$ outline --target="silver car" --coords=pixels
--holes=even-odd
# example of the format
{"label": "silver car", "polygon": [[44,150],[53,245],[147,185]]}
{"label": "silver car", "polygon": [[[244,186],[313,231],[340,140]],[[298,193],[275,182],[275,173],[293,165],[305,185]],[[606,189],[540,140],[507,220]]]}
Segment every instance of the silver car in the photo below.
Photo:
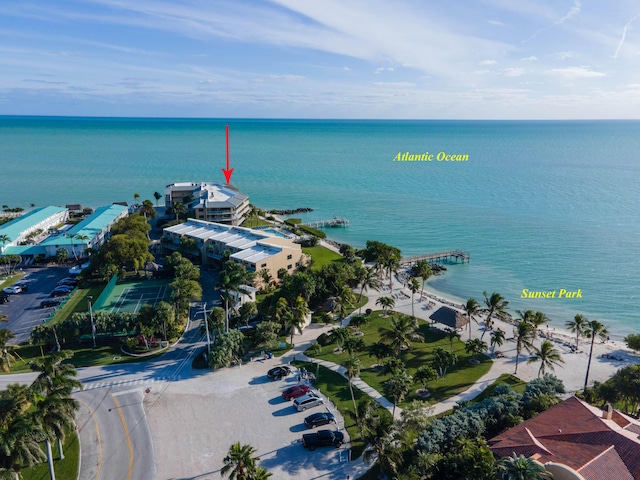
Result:
{"label": "silver car", "polygon": [[311,392],[294,400],[293,404],[298,412],[320,405],[324,403],[323,399],[315,393]]}

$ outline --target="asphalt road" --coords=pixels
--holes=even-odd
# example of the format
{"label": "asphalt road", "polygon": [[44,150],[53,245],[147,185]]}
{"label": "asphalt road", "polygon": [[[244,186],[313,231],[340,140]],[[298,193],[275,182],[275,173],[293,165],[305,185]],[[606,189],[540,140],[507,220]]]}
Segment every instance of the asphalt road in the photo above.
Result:
{"label": "asphalt road", "polygon": [[26,270],[25,279],[28,283],[28,290],[21,293],[9,295],[10,302],[0,305],[0,313],[7,315],[8,322],[2,324],[1,327],[11,330],[16,336],[10,343],[19,344],[27,341],[34,326],[42,323],[52,312],[52,308],[40,309],[40,301],[49,298],[49,293],[55,288],[58,281],[68,276],[68,268],[60,267],[48,267],[46,268],[34,268]]}

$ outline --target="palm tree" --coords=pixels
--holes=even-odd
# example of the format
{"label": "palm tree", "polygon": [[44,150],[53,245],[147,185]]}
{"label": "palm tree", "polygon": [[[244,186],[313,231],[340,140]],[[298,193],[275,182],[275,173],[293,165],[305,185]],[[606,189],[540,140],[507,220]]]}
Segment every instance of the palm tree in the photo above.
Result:
{"label": "palm tree", "polygon": [[413,276],[421,278],[422,282],[421,295],[422,298],[424,291],[424,283],[432,276],[433,272],[430,266],[426,260],[419,260],[413,268]]}
{"label": "palm tree", "polygon": [[156,206],[158,205],[158,201],[162,198],[162,194],[156,191],[153,195],[156,201]]}
{"label": "palm tree", "polygon": [[357,416],[357,408],[354,396],[352,385],[352,380],[360,375],[361,362],[359,358],[355,357],[352,354],[342,365],[346,370],[346,375],[348,379],[348,383],[356,417],[356,421],[358,421]]}
{"label": "palm tree", "polygon": [[487,352],[489,347],[488,347],[487,343],[479,339],[473,339],[465,342],[465,352],[472,354],[472,360],[476,362],[476,357]]}
{"label": "palm tree", "polygon": [[591,339],[591,343],[587,368],[584,385],[584,391],[586,392],[587,388],[591,362],[592,358],[593,349],[595,341],[596,336],[598,336],[602,339],[605,340],[608,334],[608,330],[602,323],[597,320],[589,320],[585,326],[584,333],[586,337]]}
{"label": "palm tree", "polygon": [[304,326],[306,322],[306,318],[310,311],[306,301],[300,295],[296,300],[295,306],[291,310],[291,314],[289,317],[289,321],[288,325],[290,330],[291,340],[290,342],[293,346],[293,336],[296,330],[301,333]]}
{"label": "palm tree", "polygon": [[0,370],[7,372],[10,370],[13,357],[7,349],[7,342],[16,336],[12,331],[2,328],[4,329],[0,329]]}
{"label": "palm tree", "polygon": [[223,476],[228,475],[230,480],[251,480],[251,475],[256,472],[257,468],[256,462],[260,458],[252,456],[258,451],[250,445],[241,445],[238,441],[230,447],[227,455],[223,460],[224,465],[220,471]]}
{"label": "palm tree", "polygon": [[40,441],[45,437],[45,433],[41,425],[35,419],[33,415],[29,415],[25,411],[4,419],[0,423],[0,450],[5,458],[7,468],[26,466],[31,466],[42,463],[47,459],[40,446]]}
{"label": "palm tree", "polygon": [[565,324],[569,331],[576,334],[576,352],[579,348],[579,338],[585,334],[585,328],[589,320],[581,314],[576,314],[573,320],[568,320]]}
{"label": "palm tree", "polygon": [[258,275],[264,287],[263,289],[268,292],[269,290],[269,286],[270,286],[273,279],[270,272],[268,268],[262,268],[258,273]]}
{"label": "palm tree", "polygon": [[149,200],[144,200],[139,211],[145,218],[149,219],[149,218],[153,219],[156,215],[155,210],[153,206],[153,203]]}
{"label": "palm tree", "polygon": [[533,348],[533,356],[526,363],[532,363],[540,361],[541,365],[538,374],[538,378],[545,373],[547,368],[554,372],[554,365],[559,365],[560,363],[564,363],[560,353],[549,340],[545,340],[541,343],[540,348]]}
{"label": "palm tree", "polygon": [[341,289],[340,295],[335,297],[336,305],[335,311],[337,309],[339,318],[341,322],[347,315],[348,311],[348,307],[352,306],[355,300],[353,292],[349,287],[346,286]]}
{"label": "palm tree", "polygon": [[76,369],[71,363],[62,363],[73,356],[73,351],[63,350],[51,354],[43,360],[38,360],[31,362],[30,366],[33,371],[39,372],[38,376],[34,381],[32,385],[32,390],[37,393],[42,393],[47,394],[55,388],[65,387],[74,388],[82,388],[82,383],[76,379],[77,373]]}
{"label": "palm tree", "polygon": [[381,281],[378,278],[374,270],[366,266],[362,266],[362,267],[356,270],[357,274],[357,280],[361,287],[360,292],[359,300],[358,301],[360,305],[359,312],[361,315],[362,303],[362,297],[364,292],[368,291],[369,288],[378,291],[381,289],[382,285]]}
{"label": "palm tree", "polygon": [[540,327],[548,323],[549,321],[548,317],[542,312],[536,311],[531,317],[529,321],[532,325],[534,330],[534,337],[537,337],[538,332]]}
{"label": "palm tree", "polygon": [[385,358],[392,356],[394,352],[392,347],[388,344],[381,341],[379,341],[372,344],[369,349],[369,353],[375,357],[380,364]]}
{"label": "palm tree", "polygon": [[391,320],[391,324],[389,329],[382,329],[381,337],[386,340],[396,349],[398,358],[400,358],[402,347],[411,348],[411,341],[423,341],[424,337],[417,332],[418,328],[418,324],[416,320],[404,315],[400,315],[400,316]]}
{"label": "palm tree", "polygon": [[138,193],[134,193],[134,206],[138,205],[139,199],[140,199],[140,195]]}
{"label": "palm tree", "polygon": [[461,337],[461,336],[456,330],[452,328],[448,328],[446,331],[446,335],[450,342],[450,350],[453,354],[453,344],[454,340],[462,338]]}
{"label": "palm tree", "polygon": [[[76,234],[74,237],[79,241],[84,244],[89,240],[89,237],[87,235],[81,234]],[[86,246],[85,249],[81,252],[84,253],[86,252]]]}
{"label": "palm tree", "polygon": [[184,215],[187,211],[187,209],[184,203],[180,202],[175,202],[173,205],[173,211],[177,221],[179,218],[179,216]]}
{"label": "palm tree", "polygon": [[479,304],[475,298],[469,298],[464,306],[464,310],[468,320],[469,341],[471,338],[471,322],[474,316],[480,313],[481,309]]}
{"label": "palm tree", "polygon": [[409,288],[412,293],[411,301],[412,315],[415,318],[414,308],[415,298],[414,298],[416,293],[420,290],[420,284],[416,278],[412,278],[409,283]]}
{"label": "palm tree", "polygon": [[553,476],[550,472],[546,471],[544,466],[531,458],[527,458],[522,454],[517,456],[514,452],[512,456],[504,458],[500,461],[501,480],[540,480],[553,479]]}
{"label": "palm tree", "polygon": [[457,363],[458,358],[456,354],[448,351],[441,347],[437,347],[433,349],[432,355],[433,355],[432,359],[433,367],[437,370],[440,377],[444,378],[449,367]]}
{"label": "palm tree", "polygon": [[265,480],[272,476],[272,473],[270,472],[264,467],[259,466],[256,470],[251,476],[251,480]]}
{"label": "palm tree", "polygon": [[519,361],[519,356],[523,349],[530,351],[533,347],[533,340],[534,330],[531,324],[524,320],[522,320],[517,323],[515,331],[516,341],[516,361],[514,375],[517,374],[517,370]]}
{"label": "palm tree", "polygon": [[386,315],[388,311],[389,310],[395,307],[395,301],[392,297],[382,296],[376,300],[376,305],[382,306],[383,312]]}
{"label": "palm tree", "polygon": [[503,345],[506,338],[505,335],[505,331],[502,331],[504,330],[498,328],[498,329],[493,330],[490,335],[491,337],[490,343],[492,350],[492,355],[495,351],[495,347],[497,346],[501,346]]}
{"label": "palm tree", "polygon": [[486,291],[483,292],[486,308],[482,311],[487,314],[485,321],[485,328],[481,336],[481,340],[488,329],[489,330],[491,328],[493,321],[492,316],[495,314],[499,319],[504,320],[508,319],[510,316],[506,310],[509,303],[497,292],[493,292],[490,297],[488,295]]}
{"label": "palm tree", "polygon": [[427,382],[435,380],[438,378],[438,374],[434,368],[428,365],[423,365],[417,369],[413,377],[415,382],[420,382],[422,386],[422,391],[428,391],[426,385]]}
{"label": "palm tree", "polygon": [[11,242],[11,238],[7,235],[6,234],[2,234],[1,236],[0,234],[0,241],[2,244],[2,249],[4,249],[5,245],[10,242]]}
{"label": "palm tree", "polygon": [[348,338],[351,336],[351,332],[349,328],[345,327],[334,327],[329,333],[332,339],[335,339],[339,349],[342,349],[342,346],[346,340]]}
{"label": "palm tree", "polygon": [[404,371],[392,375],[386,383],[387,389],[392,393],[394,401],[392,415],[395,419],[395,411],[397,403],[402,401],[409,392],[413,383],[413,377]]}

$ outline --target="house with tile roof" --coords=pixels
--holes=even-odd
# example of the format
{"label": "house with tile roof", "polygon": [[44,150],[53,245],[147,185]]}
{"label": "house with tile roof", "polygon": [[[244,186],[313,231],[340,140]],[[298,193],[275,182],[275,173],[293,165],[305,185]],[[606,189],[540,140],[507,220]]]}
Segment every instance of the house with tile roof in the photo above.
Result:
{"label": "house with tile roof", "polygon": [[640,422],[613,409],[610,405],[603,410],[592,406],[575,397],[571,397],[540,414],[516,426],[489,440],[489,445],[494,454],[500,458],[516,454],[535,459],[554,475],[554,480],[629,480],[640,479]]}

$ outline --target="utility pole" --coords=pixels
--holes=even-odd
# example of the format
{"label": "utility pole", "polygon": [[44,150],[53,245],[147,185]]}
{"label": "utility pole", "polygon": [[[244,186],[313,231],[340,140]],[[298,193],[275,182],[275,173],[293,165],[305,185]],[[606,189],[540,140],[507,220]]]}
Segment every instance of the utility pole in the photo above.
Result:
{"label": "utility pole", "polygon": [[93,316],[91,300],[92,300],[92,296],[88,296],[85,298],[87,298],[89,309],[91,325],[92,336],[93,342],[93,348],[96,348],[96,341],[95,334],[96,330]]}

